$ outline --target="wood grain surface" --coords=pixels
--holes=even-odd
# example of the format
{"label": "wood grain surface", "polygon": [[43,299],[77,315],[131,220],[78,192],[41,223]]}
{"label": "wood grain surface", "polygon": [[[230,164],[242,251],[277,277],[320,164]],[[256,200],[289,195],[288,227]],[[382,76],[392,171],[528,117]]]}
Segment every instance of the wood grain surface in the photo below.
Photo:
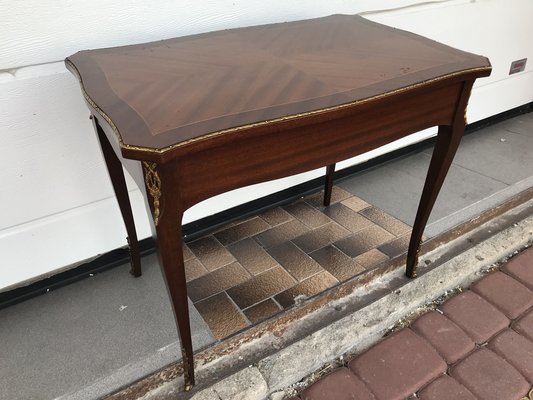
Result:
{"label": "wood grain surface", "polygon": [[480,68],[491,69],[487,59],[454,49],[413,34],[376,24],[358,16],[336,15],[324,18],[223,31],[125,47],[79,52],[67,59],[67,65],[78,74],[87,96],[115,125],[123,146],[160,150],[236,129],[253,129],[256,124],[298,117],[303,114],[328,111],[435,79],[441,79]]}

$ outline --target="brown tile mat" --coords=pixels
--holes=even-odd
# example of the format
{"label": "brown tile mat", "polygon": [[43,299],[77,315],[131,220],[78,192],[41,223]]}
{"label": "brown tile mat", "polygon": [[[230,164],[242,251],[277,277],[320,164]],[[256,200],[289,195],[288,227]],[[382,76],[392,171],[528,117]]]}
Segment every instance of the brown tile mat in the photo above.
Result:
{"label": "brown tile mat", "polygon": [[411,228],[395,218],[338,187],[334,187],[331,206],[326,208],[322,206],[322,192],[314,194],[283,207],[277,207],[257,216],[229,224],[213,233],[187,243],[184,250],[189,296],[217,339],[222,339],[251,325],[256,324],[291,306],[300,300],[316,294],[365,271],[390,258],[405,252]]}

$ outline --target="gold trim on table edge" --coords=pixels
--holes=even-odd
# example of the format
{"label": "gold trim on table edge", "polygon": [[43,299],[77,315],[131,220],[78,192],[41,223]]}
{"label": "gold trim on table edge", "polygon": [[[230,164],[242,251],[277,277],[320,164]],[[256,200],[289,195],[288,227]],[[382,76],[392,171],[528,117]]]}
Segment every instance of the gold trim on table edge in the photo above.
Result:
{"label": "gold trim on table edge", "polygon": [[184,381],[184,391],[187,392],[191,391],[194,386],[193,380],[192,382],[188,369],[185,366],[190,364],[184,347],[181,344],[182,358],[183,365]]}
{"label": "gold trim on table edge", "polygon": [[64,61],[69,64],[75,70],[81,85],[82,91],[85,99],[107,122],[115,133],[119,142],[121,148],[136,151],[162,154],[173,149],[187,145],[191,143],[211,138],[217,136],[256,127],[300,118],[338,110],[384,98],[432,83],[440,81],[456,76],[479,71],[492,71],[492,66],[472,68],[447,74],[439,77],[430,79],[374,96],[339,105],[277,118],[226,129],[210,133],[158,149],[146,147],[125,144],[118,129],[107,114],[91,99],[85,90],[81,77],[78,70],[74,64],[68,58]]}
{"label": "gold trim on table edge", "polygon": [[159,222],[160,212],[160,202],[159,200],[161,196],[161,181],[156,169],[158,164],[151,162],[143,161],[145,183],[151,197],[153,201],[153,217],[155,225],[157,226]]}

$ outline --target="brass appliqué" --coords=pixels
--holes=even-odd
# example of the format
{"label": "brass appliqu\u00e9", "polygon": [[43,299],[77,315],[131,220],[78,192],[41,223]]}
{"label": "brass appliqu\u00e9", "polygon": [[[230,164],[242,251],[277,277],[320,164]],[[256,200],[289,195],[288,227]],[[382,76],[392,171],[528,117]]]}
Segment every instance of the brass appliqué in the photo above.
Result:
{"label": "brass appliqu\u00e9", "polygon": [[469,100],[470,94],[472,92],[469,92],[468,96],[469,96],[466,102],[466,104],[464,110],[464,122],[465,128],[468,125],[467,112]]}
{"label": "brass appliqu\u00e9", "polygon": [[143,161],[144,172],[145,179],[145,183],[148,190],[153,201],[153,217],[155,225],[157,226],[159,221],[160,211],[160,202],[159,200],[161,196],[161,181],[156,169],[158,164],[151,162]]}
{"label": "brass appliqu\u00e9", "polygon": [[189,360],[186,353],[185,348],[181,346],[183,362],[184,376],[184,391],[187,392],[191,391],[194,386],[194,382],[191,378],[189,368],[188,369],[189,364]]}
{"label": "brass appliqu\u00e9", "polygon": [[131,242],[129,236],[127,237],[126,238],[128,246],[128,251],[130,259],[130,262],[133,267],[134,262],[133,253],[132,255],[131,246]]}
{"label": "brass appliqu\u00e9", "polygon": [[414,264],[413,269],[413,273],[412,278],[416,278],[418,276],[417,274],[417,270],[419,261],[420,251],[421,250],[420,245],[419,245],[416,251]]}

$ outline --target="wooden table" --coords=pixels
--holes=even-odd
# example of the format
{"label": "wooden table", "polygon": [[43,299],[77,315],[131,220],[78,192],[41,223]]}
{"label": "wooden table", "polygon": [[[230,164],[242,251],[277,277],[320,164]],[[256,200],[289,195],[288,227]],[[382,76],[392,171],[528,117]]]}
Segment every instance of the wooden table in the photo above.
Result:
{"label": "wooden table", "polygon": [[486,58],[457,50],[416,35],[368,21],[358,16],[336,15],[317,19],[229,30],[123,47],[78,52],[66,59],[66,66],[78,77],[95,126],[128,233],[134,276],[141,273],[138,245],[122,165],[131,172],[144,192],[153,216],[153,230],[182,345],[185,391],[194,386],[194,369],[182,248],[181,222],[184,211],[204,199],[240,187],[327,166],[326,203],[331,185],[335,163],[368,151],[425,128],[438,125],[438,136],[411,236],[406,264],[408,277],[415,277],[421,238],[430,213],[464,131],[466,106],[475,78],[490,75],[491,66]]}

